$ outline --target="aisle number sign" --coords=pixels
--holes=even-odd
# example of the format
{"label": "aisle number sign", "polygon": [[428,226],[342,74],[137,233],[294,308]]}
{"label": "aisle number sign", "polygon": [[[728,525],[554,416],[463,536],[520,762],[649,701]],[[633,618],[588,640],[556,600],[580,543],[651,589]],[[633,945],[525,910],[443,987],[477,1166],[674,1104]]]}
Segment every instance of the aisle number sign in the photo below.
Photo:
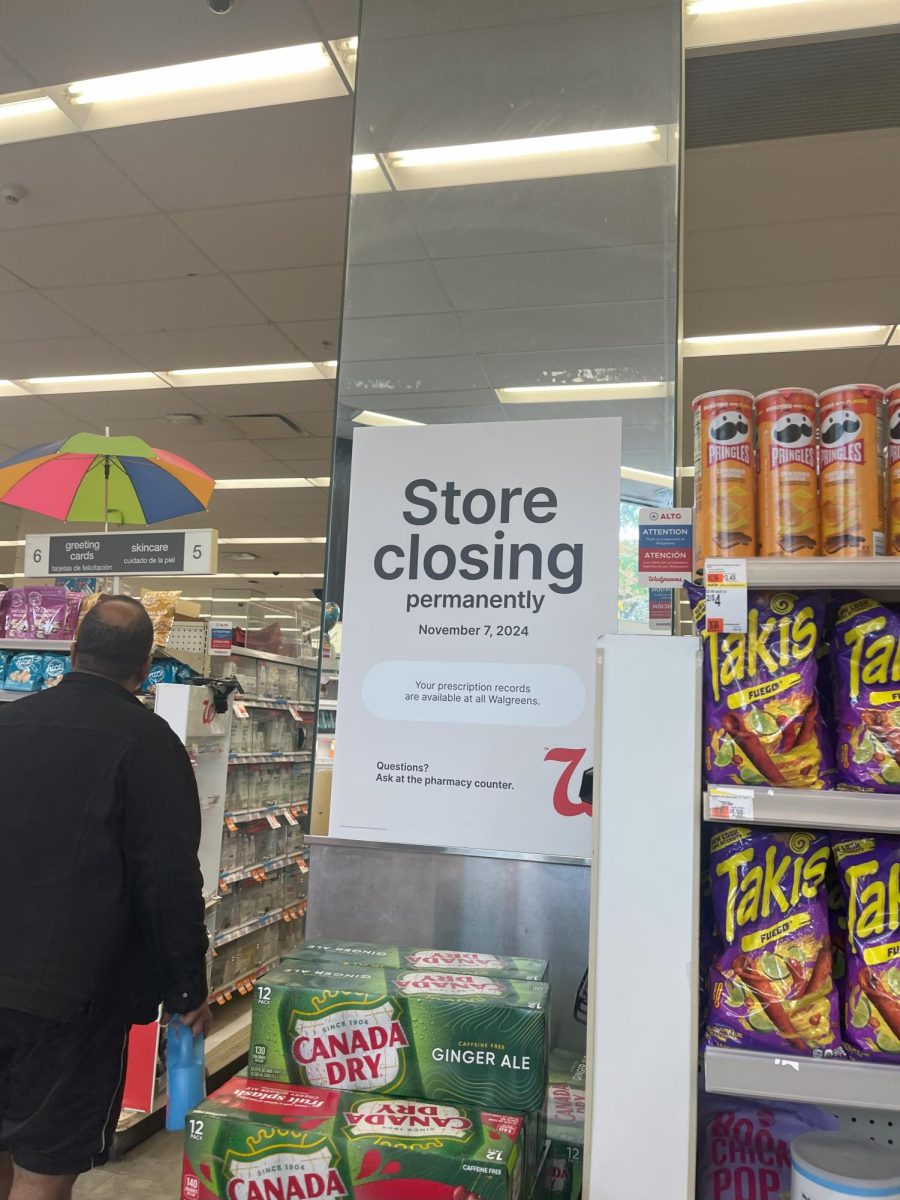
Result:
{"label": "aisle number sign", "polygon": [[746,633],[748,617],[747,582],[747,568],[746,559],[711,559],[706,560],[705,569],[706,601],[706,632],[711,633]]}
{"label": "aisle number sign", "polygon": [[60,577],[152,575],[207,575],[216,573],[218,562],[218,536],[216,530],[171,530],[167,529],[108,533],[31,534],[26,537],[24,575],[31,578]]}
{"label": "aisle number sign", "polygon": [[693,545],[692,509],[669,509],[641,507],[639,511],[638,563],[639,585],[648,588],[679,587],[692,575]]}

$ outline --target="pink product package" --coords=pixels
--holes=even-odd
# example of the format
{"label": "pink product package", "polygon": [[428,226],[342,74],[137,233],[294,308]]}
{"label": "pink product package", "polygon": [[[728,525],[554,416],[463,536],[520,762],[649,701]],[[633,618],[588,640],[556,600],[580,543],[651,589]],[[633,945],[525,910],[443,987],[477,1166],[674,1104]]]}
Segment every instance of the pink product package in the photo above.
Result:
{"label": "pink product package", "polygon": [[27,589],[27,602],[30,632],[27,636],[41,640],[64,640],[67,614],[67,592],[65,587],[35,587]]}
{"label": "pink product package", "polygon": [[791,1142],[798,1135],[812,1131],[834,1131],[838,1120],[816,1107],[801,1105],[769,1106],[747,1100],[701,1094],[699,1113],[699,1143],[697,1200],[778,1200],[791,1194]]}

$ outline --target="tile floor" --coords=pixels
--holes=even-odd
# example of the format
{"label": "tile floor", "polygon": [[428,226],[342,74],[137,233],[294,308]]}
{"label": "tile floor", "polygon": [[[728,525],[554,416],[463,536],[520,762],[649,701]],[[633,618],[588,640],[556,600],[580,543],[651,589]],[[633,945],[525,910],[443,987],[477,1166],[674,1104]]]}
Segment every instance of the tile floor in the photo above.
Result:
{"label": "tile floor", "polygon": [[180,1192],[183,1134],[160,1132],[138,1145],[121,1159],[81,1177],[74,1191],[75,1200],[178,1200]]}

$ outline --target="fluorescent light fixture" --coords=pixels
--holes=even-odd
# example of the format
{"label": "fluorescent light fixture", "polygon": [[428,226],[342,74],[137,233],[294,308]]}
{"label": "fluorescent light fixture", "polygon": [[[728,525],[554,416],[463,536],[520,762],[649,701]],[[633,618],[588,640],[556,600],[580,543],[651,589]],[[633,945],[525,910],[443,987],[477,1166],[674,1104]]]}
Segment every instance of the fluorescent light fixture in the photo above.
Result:
{"label": "fluorescent light fixture", "polygon": [[816,350],[835,348],[852,348],[885,345],[894,326],[889,325],[862,325],[845,327],[750,333],[727,334],[684,338],[684,356],[697,357]]}
{"label": "fluorescent light fixture", "polygon": [[894,331],[889,343],[890,346],[900,346],[900,323],[894,327]]}
{"label": "fluorescent light fixture", "polygon": [[335,379],[337,374],[337,368],[338,364],[336,360],[331,360],[326,362],[318,362],[314,364],[320,375],[324,378],[330,380]]}
{"label": "fluorescent light fixture", "polygon": [[794,7],[801,4],[815,2],[815,0],[688,0],[687,9],[687,16],[700,16],[736,13],[773,8]]}
{"label": "fluorescent light fixture", "polygon": [[25,391],[37,394],[58,394],[155,389],[168,388],[170,384],[158,375],[150,372],[135,372],[131,373],[29,378],[17,381]]}
{"label": "fluorescent light fixture", "polygon": [[391,152],[388,157],[391,166],[404,168],[434,166],[481,161],[520,158],[649,144],[660,141],[660,130],[653,125],[632,128],[592,131],[540,137]]}
{"label": "fluorescent light fixture", "polygon": [[630,481],[639,482],[661,487],[672,487],[672,476],[654,472],[622,466],[620,471],[621,477]]}
{"label": "fluorescent light fixture", "polygon": [[19,540],[14,540],[0,541],[0,548],[15,548],[24,546],[26,544],[24,538]]}
{"label": "fluorescent light fixture", "polygon": [[175,387],[233,385],[251,383],[304,381],[321,379],[322,375],[314,363],[306,361],[291,363],[255,364],[201,368],[179,369],[161,372],[162,376]]}
{"label": "fluorescent light fixture", "polygon": [[352,170],[354,173],[378,170],[380,166],[378,159],[374,154],[366,153],[354,154],[352,157]]}
{"label": "fluorescent light fixture", "polygon": [[29,98],[4,102],[0,99],[0,120],[19,118],[26,118],[30,116],[53,111],[59,112],[57,105],[49,96],[37,96]]}
{"label": "fluorescent light fixture", "polygon": [[0,380],[0,398],[4,398],[30,395],[29,391],[10,380]]}
{"label": "fluorescent light fixture", "polygon": [[545,385],[499,388],[495,392],[502,404],[562,403],[584,401],[617,401],[633,399],[658,398],[666,396],[667,386],[663,381],[644,382],[590,383],[559,385]]}
{"label": "fluorescent light fixture", "polygon": [[321,43],[312,43],[138,71],[75,82],[66,87],[66,94],[73,104],[84,105],[157,97],[209,88],[219,89],[283,78],[331,67],[331,62]]}
{"label": "fluorescent light fixture", "polygon": [[289,489],[319,487],[326,487],[330,485],[330,478],[326,477],[311,478],[295,477],[275,477],[271,478],[245,478],[216,480],[216,490],[252,490]]}
{"label": "fluorescent light fixture", "polygon": [[394,416],[371,411],[365,410],[360,412],[352,419],[354,423],[365,426],[379,427],[408,426],[422,426],[424,422]]}
{"label": "fluorescent light fixture", "polygon": [[218,545],[285,545],[308,544],[323,544],[327,541],[324,537],[270,537],[248,538],[218,538]]}

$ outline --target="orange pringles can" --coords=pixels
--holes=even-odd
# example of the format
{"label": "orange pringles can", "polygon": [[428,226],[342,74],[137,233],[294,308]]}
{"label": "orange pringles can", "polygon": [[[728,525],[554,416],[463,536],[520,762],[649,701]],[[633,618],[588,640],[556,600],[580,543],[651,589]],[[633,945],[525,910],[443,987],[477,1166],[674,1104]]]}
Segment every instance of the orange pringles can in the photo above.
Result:
{"label": "orange pringles can", "polygon": [[755,399],[755,415],[757,434],[757,486],[759,551],[762,556],[814,557],[820,553],[820,532],[817,475],[816,424],[817,394],[804,388],[784,388],[766,392]]}
{"label": "orange pringles can", "polygon": [[753,441],[753,397],[750,393],[730,389],[706,393],[693,400],[696,526],[695,533],[695,569],[701,572],[707,557],[753,557],[757,546]]}
{"label": "orange pringles can", "polygon": [[900,556],[900,383],[890,388],[886,393],[885,411],[887,424],[887,462],[886,466],[888,478],[887,495],[888,512],[886,522],[889,540],[888,553]]}
{"label": "orange pringles can", "polygon": [[884,391],[875,385],[845,385],[822,393],[819,398],[819,427],[820,501],[822,552],[825,556],[842,557],[868,556],[884,553],[884,488],[883,425]]}

